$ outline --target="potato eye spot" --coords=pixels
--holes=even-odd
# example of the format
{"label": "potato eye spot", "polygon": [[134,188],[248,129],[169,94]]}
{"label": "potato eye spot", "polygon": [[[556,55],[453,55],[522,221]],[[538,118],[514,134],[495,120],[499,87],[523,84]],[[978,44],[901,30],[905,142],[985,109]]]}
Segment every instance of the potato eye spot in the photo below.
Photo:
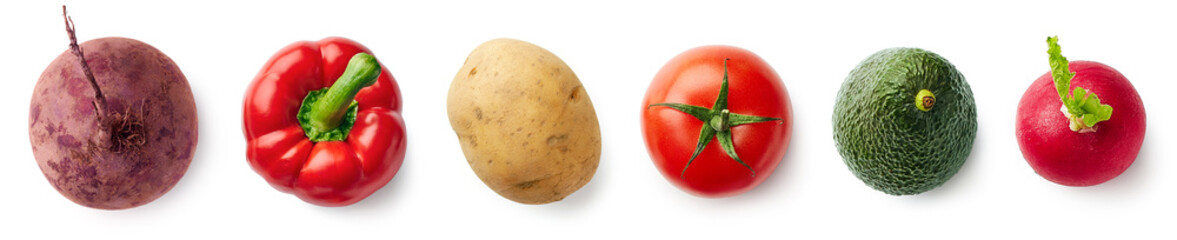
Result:
{"label": "potato eye spot", "polygon": [[563,134],[559,135],[554,135],[550,136],[547,140],[548,145],[550,146],[562,144],[567,138],[569,136],[566,134]]}
{"label": "potato eye spot", "polygon": [[580,97],[579,96],[583,90],[581,86],[577,86],[572,89],[570,94],[569,95],[569,100],[576,100]]}

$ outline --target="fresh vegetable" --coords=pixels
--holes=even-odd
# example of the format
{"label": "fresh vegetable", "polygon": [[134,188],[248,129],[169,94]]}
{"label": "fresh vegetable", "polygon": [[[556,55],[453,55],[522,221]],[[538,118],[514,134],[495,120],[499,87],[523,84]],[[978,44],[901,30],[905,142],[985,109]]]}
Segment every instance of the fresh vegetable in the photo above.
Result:
{"label": "fresh vegetable", "polygon": [[52,186],[68,199],[83,206],[102,209],[126,209],[149,203],[170,190],[185,173],[192,159],[197,141],[198,120],[193,95],[185,76],[169,57],[150,45],[133,39],[112,37],[90,40],[78,45],[72,19],[65,15],[66,30],[70,40],[70,49],[59,55],[42,73],[33,91],[29,116],[29,135],[34,156],[40,168]]}
{"label": "fresh vegetable", "polygon": [[956,174],[971,152],[977,128],[976,109],[972,92],[963,75],[948,61],[935,53],[916,48],[893,48],[880,51],[867,58],[851,71],[838,92],[833,115],[834,140],[843,159],[855,176],[874,189],[893,195],[911,195],[926,192],[943,184]]}
{"label": "fresh vegetable", "polygon": [[705,46],[689,50],[673,58],[659,71],[648,89],[642,104],[642,121],[643,136],[651,158],[658,169],[666,179],[681,189],[695,195],[707,197],[720,197],[736,195],[752,189],[771,175],[785,155],[791,136],[792,118],[790,96],[776,72],[762,59],[750,51],[730,46]]}
{"label": "fresh vegetable", "polygon": [[345,38],[331,37],[316,42],[300,41],[283,48],[268,61],[246,92],[244,103],[244,133],[248,143],[247,158],[252,168],[277,190],[292,194],[307,202],[322,206],[346,206],[362,200],[388,183],[398,171],[405,157],[406,131],[401,112],[401,96],[399,88],[391,74],[371,55],[371,51],[358,43]]}
{"label": "fresh vegetable", "polygon": [[1019,102],[1016,126],[1017,141],[1025,159],[1039,175],[1053,182],[1068,186],[1091,186],[1105,182],[1123,173],[1135,160],[1144,140],[1146,125],[1145,110],[1141,99],[1131,83],[1120,73],[1111,67],[1097,62],[1083,61],[1069,61],[1061,55],[1061,49],[1057,43],[1057,37],[1049,37],[1048,41],[1051,71],[1041,76],[1028,88]]}
{"label": "fresh vegetable", "polygon": [[557,56],[535,44],[513,39],[496,39],[481,44],[470,53],[462,67],[455,76],[448,92],[447,109],[450,123],[457,136],[468,164],[481,180],[499,195],[516,202],[528,204],[543,204],[561,200],[589,182],[596,170],[601,154],[601,139],[597,117],[586,90],[572,70]]}

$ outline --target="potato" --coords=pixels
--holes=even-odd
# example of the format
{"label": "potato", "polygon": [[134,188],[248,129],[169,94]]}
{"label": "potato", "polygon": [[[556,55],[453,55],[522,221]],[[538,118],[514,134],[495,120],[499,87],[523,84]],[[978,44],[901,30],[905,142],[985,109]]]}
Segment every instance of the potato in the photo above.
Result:
{"label": "potato", "polygon": [[464,64],[454,78],[448,93],[447,107],[450,124],[457,135],[468,163],[481,180],[494,191],[507,199],[526,204],[543,204],[561,200],[589,182],[597,168],[601,150],[600,132],[596,114],[588,95],[575,74],[562,60],[547,50],[527,42],[511,39],[495,39],[482,44],[470,53]]}
{"label": "potato", "polygon": [[30,105],[29,135],[34,156],[44,175],[53,187],[70,200],[84,206],[103,209],[123,209],[143,205],[156,199],[171,189],[185,173],[192,159],[197,141],[197,118],[195,102],[186,78],[170,58],[152,46],[133,39],[112,37],[92,40],[80,45],[87,64],[92,71],[95,83],[103,93],[105,101],[100,101],[78,57],[69,50],[58,56],[45,70],[36,84]]}

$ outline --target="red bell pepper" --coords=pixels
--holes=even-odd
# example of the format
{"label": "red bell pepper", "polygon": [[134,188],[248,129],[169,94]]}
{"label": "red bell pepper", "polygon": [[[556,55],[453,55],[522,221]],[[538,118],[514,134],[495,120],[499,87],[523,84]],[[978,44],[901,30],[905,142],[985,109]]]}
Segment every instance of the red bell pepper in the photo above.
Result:
{"label": "red bell pepper", "polygon": [[244,102],[244,134],[248,142],[247,159],[253,169],[279,191],[293,194],[306,202],[323,206],[346,206],[362,200],[388,183],[399,169],[405,156],[406,143],[405,126],[401,114],[401,97],[399,88],[391,74],[378,63],[367,48],[349,39],[333,37],[314,42],[304,41],[294,43],[282,49],[268,61],[247,90]]}

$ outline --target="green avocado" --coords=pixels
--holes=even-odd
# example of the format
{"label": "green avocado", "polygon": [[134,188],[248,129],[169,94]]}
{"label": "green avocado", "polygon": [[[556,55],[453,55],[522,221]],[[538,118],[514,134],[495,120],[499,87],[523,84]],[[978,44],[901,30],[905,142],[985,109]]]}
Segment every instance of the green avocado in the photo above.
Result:
{"label": "green avocado", "polygon": [[833,133],[838,151],[854,175],[870,187],[891,195],[910,195],[922,193],[942,185],[957,173],[971,152],[977,129],[976,110],[973,94],[963,75],[949,62],[937,54],[919,48],[891,48],[877,52],[863,61],[851,71],[838,92],[833,115]]}

